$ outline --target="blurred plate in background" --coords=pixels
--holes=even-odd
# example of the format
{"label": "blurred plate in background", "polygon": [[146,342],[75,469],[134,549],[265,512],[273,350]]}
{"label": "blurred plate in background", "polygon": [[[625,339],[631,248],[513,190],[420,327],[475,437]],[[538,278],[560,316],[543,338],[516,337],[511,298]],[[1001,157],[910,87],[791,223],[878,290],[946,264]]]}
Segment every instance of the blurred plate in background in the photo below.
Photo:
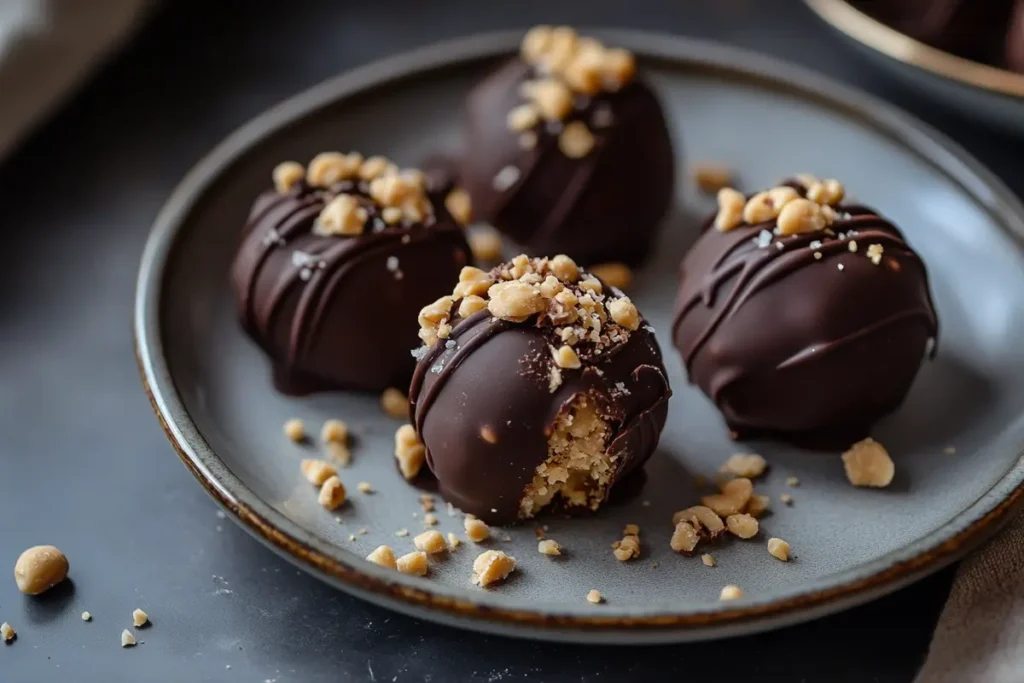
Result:
{"label": "blurred plate in background", "polygon": [[966,59],[922,43],[890,27],[855,8],[845,0],[805,0],[806,4],[821,18],[850,40],[878,64],[899,78],[974,121],[990,122],[1018,135],[1024,135],[1024,75]]}

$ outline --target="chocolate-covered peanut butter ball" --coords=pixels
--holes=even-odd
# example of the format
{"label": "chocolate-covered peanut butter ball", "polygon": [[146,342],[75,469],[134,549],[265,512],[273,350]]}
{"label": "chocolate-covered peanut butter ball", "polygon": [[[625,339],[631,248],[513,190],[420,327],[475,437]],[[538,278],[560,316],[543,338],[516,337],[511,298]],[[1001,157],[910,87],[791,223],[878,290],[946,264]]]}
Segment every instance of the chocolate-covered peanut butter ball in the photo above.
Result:
{"label": "chocolate-covered peanut butter ball", "polygon": [[272,359],[276,386],[285,393],[303,393],[325,389],[378,390],[407,383],[415,366],[409,352],[417,343],[416,313],[427,303],[450,290],[450,283],[469,260],[469,249],[461,229],[440,200],[425,193],[423,174],[415,170],[400,170],[386,158],[327,152],[316,156],[307,166],[287,161],[273,169],[274,188],[261,194],[253,204],[232,269],[232,283],[244,328]]}
{"label": "chocolate-covered peanut butter ball", "polygon": [[799,179],[748,197],[728,187],[719,193],[719,210],[682,262],[673,337],[691,379],[717,404],[730,428],[740,436],[774,434],[821,446],[843,444],[864,436],[873,423],[896,408],[904,400],[928,347],[937,337],[937,321],[924,264],[893,224],[868,207],[841,203],[845,191],[839,182],[800,175]]}
{"label": "chocolate-covered peanut butter ball", "polygon": [[471,197],[476,219],[488,222],[532,254],[566,253],[583,265],[617,260],[633,266],[644,259],[673,195],[674,161],[671,141],[660,104],[651,89],[637,76],[634,55],[623,49],[607,48],[593,38],[579,37],[572,28],[540,26],[527,32],[520,55],[497,70],[474,89],[467,100],[468,119],[465,146],[457,174]]}
{"label": "chocolate-covered peanut butter ball", "polygon": [[508,523],[532,517],[549,505],[595,510],[607,498],[610,488],[625,475],[641,466],[654,451],[665,422],[670,391],[659,347],[652,331],[628,297],[582,270],[567,256],[531,259],[522,255],[488,272],[472,267],[463,268],[453,293],[424,308],[419,317],[423,345],[410,390],[410,408],[414,426],[427,450],[426,459],[446,500],[490,523]]}

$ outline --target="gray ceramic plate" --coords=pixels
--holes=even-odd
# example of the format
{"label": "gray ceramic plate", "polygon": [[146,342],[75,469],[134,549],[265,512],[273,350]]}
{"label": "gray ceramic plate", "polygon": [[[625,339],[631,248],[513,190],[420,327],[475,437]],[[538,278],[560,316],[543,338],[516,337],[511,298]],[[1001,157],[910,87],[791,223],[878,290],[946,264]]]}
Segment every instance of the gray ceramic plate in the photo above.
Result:
{"label": "gray ceramic plate", "polygon": [[808,6],[836,30],[851,41],[878,64],[917,89],[974,120],[981,118],[1019,135],[1024,135],[1024,75],[966,59],[924,44],[878,21],[857,9],[845,0],[805,0]]}
{"label": "gray ceramic plate", "polygon": [[[691,640],[763,630],[832,612],[886,593],[952,561],[1004,521],[1022,496],[1024,423],[1024,270],[1024,209],[997,180],[955,146],[889,107],[809,73],[757,55],[676,38],[625,32],[597,32],[611,42],[634,49],[663,98],[685,158],[715,160],[739,169],[742,186],[755,189],[799,170],[842,178],[863,201],[879,206],[902,226],[929,265],[943,328],[939,355],[923,369],[905,406],[875,431],[898,459],[898,477],[889,491],[862,490],[846,484],[838,454],[799,451],[778,443],[731,444],[715,408],[690,385],[664,334],[661,339],[675,393],[661,447],[647,467],[647,483],[638,494],[589,518],[544,518],[489,544],[517,556],[520,568],[506,584],[487,592],[470,586],[470,566],[479,548],[465,545],[431,568],[430,578],[409,578],[366,563],[362,558],[380,543],[410,551],[412,538],[395,536],[398,529],[422,530],[418,493],[398,476],[391,456],[395,422],[381,414],[376,397],[339,393],[291,400],[272,391],[266,361],[238,327],[225,276],[247,207],[280,159],[309,157],[325,148],[356,148],[414,163],[436,148],[456,145],[461,97],[476,79],[518,44],[518,34],[486,35],[422,50],[356,70],[288,101],[242,128],[216,149],[185,179],[158,218],[142,262],[136,312],[138,355],[145,384],[168,435],[195,476],[244,526],[298,566],[345,590],[404,612],[473,629],[565,640],[636,643]],[[761,488],[776,502],[759,539],[716,546],[717,567],[673,554],[668,545],[672,512],[695,501],[692,474],[712,474],[729,454],[748,449],[765,454],[773,468]],[[318,506],[314,489],[299,477],[299,459],[317,451],[293,445],[282,436],[282,422],[297,415],[315,428],[327,417],[345,418],[358,436],[352,467],[342,471],[352,502],[336,516]],[[667,222],[655,261],[639,273],[631,294],[658,330],[668,330],[677,262],[695,230],[691,216],[709,211],[711,203],[680,183],[678,216]],[[642,526],[643,559],[620,564],[609,548],[627,522]],[[542,523],[567,552],[555,560],[538,553],[533,529]],[[767,555],[764,541],[771,535],[789,540],[797,557],[786,565]],[[747,592],[740,602],[719,603],[719,589],[732,582]],[[462,532],[461,517],[450,517],[441,504],[439,530]],[[591,587],[601,590],[608,602],[595,607],[583,599]],[[356,481],[369,481],[378,491],[371,496],[355,492]],[[788,508],[777,501],[788,489],[796,503]],[[799,488],[787,489],[789,475],[799,476]]]}

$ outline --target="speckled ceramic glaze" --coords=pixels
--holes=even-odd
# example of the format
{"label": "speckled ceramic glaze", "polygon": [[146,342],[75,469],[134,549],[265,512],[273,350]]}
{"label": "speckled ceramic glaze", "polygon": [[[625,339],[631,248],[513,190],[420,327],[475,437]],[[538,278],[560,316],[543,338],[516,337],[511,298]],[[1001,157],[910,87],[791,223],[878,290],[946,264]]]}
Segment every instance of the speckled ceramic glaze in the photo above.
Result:
{"label": "speckled ceramic glaze", "polygon": [[[407,553],[423,524],[418,491],[399,477],[392,456],[395,421],[382,414],[375,396],[333,392],[295,400],[273,392],[266,360],[240,329],[227,283],[228,267],[249,205],[279,159],[307,159],[324,148],[359,149],[414,164],[437,148],[457,146],[461,98],[477,79],[518,45],[518,33],[480,36],[403,55],[341,76],[271,110],[227,139],[184,180],[157,220],[141,266],[136,315],[139,362],[154,408],[186,465],[217,500],[267,545],[323,579],[373,601],[416,615],[469,628],[552,639],[622,643],[681,641],[758,631],[804,620],[871,599],[949,563],[998,527],[1021,499],[1024,392],[1024,209],[997,180],[950,142],[870,97],[761,56],[682,39],[632,33],[597,32],[608,41],[634,49],[666,106],[678,153],[738,168],[740,187],[752,190],[802,171],[841,178],[855,196],[895,220],[928,265],[942,328],[938,356],[923,367],[904,406],[873,431],[897,459],[897,478],[888,490],[855,489],[846,483],[838,453],[805,452],[776,442],[731,443],[718,412],[687,380],[668,337],[678,262],[713,203],[682,182],[677,191],[677,211],[664,225],[656,258],[638,273],[630,294],[660,335],[673,388],[667,429],[645,472],[593,517],[548,516],[507,532],[485,546],[516,555],[520,566],[507,583],[487,592],[470,585],[471,562],[481,548],[469,544],[432,563],[429,578],[408,578],[362,560],[379,543]],[[757,539],[713,546],[717,567],[675,554],[668,547],[671,513],[696,501],[692,475],[711,474],[734,451],[759,451],[772,465],[758,490],[771,495],[774,507]],[[315,431],[328,416],[346,419],[355,435],[352,466],[340,473],[350,492],[350,503],[333,515],[317,505],[315,489],[300,477],[299,461],[320,451],[285,440],[280,425],[298,415]],[[631,563],[616,562],[609,547],[627,522],[640,525],[644,555]],[[538,554],[534,529],[541,524],[566,550],[558,559]],[[790,541],[795,558],[784,565],[765,551],[770,535]],[[437,529],[462,533],[462,522],[439,503]],[[745,599],[720,604],[719,589],[729,583],[743,587]],[[593,587],[607,598],[596,607],[583,599]],[[359,494],[358,481],[370,481],[377,493]],[[784,491],[795,499],[791,508],[778,502]]]}

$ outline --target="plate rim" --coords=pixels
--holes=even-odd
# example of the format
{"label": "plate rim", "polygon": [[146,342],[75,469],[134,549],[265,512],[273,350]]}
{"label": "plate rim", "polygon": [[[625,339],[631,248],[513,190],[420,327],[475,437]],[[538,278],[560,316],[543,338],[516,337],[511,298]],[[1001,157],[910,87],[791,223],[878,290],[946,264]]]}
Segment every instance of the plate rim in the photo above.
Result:
{"label": "plate rim", "polygon": [[805,4],[820,18],[836,30],[857,42],[901,63],[915,67],[934,75],[987,92],[1010,97],[1024,104],[1024,75],[962,57],[931,46],[907,35],[870,16],[845,0],[804,0]]}
{"label": "plate rim", "polygon": [[[350,551],[326,542],[259,499],[220,459],[190,417],[171,374],[163,350],[161,318],[163,286],[174,245],[191,210],[226,171],[263,140],[339,101],[422,74],[460,67],[514,52],[523,32],[516,30],[485,33],[430,45],[364,65],[323,82],[284,101],[242,125],[207,154],[181,181],[155,219],[140,265],[134,311],[135,350],[142,383],[158,421],[181,460],[214,499],[248,532],[279,554],[332,585],[389,608],[463,628],[576,642],[629,643],[677,642],[754,632],[814,618],[868,601],[943,568],[996,531],[1024,502],[1024,444],[1004,477],[966,509],[934,531],[891,553],[809,584],[787,596],[711,605],[703,608],[652,613],[647,609],[623,610],[611,615],[522,607],[519,601],[496,592],[472,591],[399,574],[366,562]],[[762,54],[706,41],[644,31],[585,29],[590,33],[634,50],[640,58],[722,73],[802,95],[854,116],[931,163],[971,194],[1019,244],[1024,246],[1024,207],[1004,184],[963,149],[924,124],[873,97],[808,70]]]}

